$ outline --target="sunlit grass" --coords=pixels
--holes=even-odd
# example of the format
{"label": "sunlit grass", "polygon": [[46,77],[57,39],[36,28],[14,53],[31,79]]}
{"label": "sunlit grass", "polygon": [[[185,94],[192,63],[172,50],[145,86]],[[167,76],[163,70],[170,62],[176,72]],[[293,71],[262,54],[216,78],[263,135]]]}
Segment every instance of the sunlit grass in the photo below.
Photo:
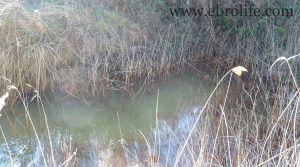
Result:
{"label": "sunlit grass", "polygon": [[[185,139],[181,141],[175,157],[167,157],[166,162],[174,166],[183,166],[187,164],[194,166],[300,166],[299,120],[298,110],[300,98],[299,93],[297,63],[293,63],[299,56],[299,17],[290,18],[285,25],[279,27],[287,33],[279,40],[274,28],[279,26],[266,18],[258,18],[260,28],[244,20],[233,20],[227,23],[234,27],[246,24],[238,29],[223,31],[217,20],[209,17],[196,20],[181,18],[169,18],[163,11],[168,6],[160,1],[97,1],[60,1],[52,4],[46,1],[33,11],[27,10],[20,1],[5,1],[0,2],[0,62],[0,75],[4,77],[1,86],[0,111],[9,104],[22,103],[25,109],[25,116],[34,133],[41,155],[41,161],[44,166],[76,166],[81,157],[77,154],[81,150],[69,140],[62,139],[58,151],[53,145],[53,137],[49,129],[46,113],[43,108],[43,101],[41,96],[49,90],[59,98],[64,95],[79,98],[103,96],[109,96],[112,90],[116,90],[127,93],[131,97],[135,96],[132,89],[138,81],[143,83],[142,89],[157,79],[163,80],[168,78],[175,72],[187,70],[196,71],[202,77],[201,70],[206,70],[210,72],[208,76],[216,85],[203,107]],[[152,166],[161,165],[160,146],[161,142],[158,117],[159,90],[155,113],[156,119],[155,134],[152,139],[139,132],[146,146],[147,156],[137,158],[133,150],[129,150],[122,136],[122,130],[120,125],[120,140],[115,145],[120,144],[124,154],[119,162],[144,166]],[[28,108],[28,100],[36,100],[42,108],[46,129],[47,141],[42,140],[37,131]],[[9,153],[11,167],[16,164],[5,135],[1,128],[2,135]],[[110,166],[110,161],[113,157],[111,151],[107,155],[107,162],[101,161],[98,166]],[[203,2],[190,1],[191,5],[208,6]],[[219,89],[226,89],[226,94],[218,94]],[[297,53],[289,58],[283,57],[284,54],[288,55]],[[175,132],[170,132],[170,136],[176,138]],[[45,147],[50,147],[49,151],[45,151]],[[190,5],[182,1],[182,5]],[[113,150],[110,145],[107,150]],[[173,146],[169,145],[169,152]]]}

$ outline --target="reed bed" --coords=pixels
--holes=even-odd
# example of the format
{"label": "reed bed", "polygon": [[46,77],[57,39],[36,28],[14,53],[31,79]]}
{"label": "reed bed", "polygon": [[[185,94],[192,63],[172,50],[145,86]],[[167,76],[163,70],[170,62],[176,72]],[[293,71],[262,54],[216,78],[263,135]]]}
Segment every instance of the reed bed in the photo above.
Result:
{"label": "reed bed", "polygon": [[[35,10],[31,10],[19,1],[1,1],[1,22],[0,27],[1,39],[1,75],[10,79],[25,96],[30,96],[30,91],[23,85],[30,84],[40,92],[51,91],[55,93],[63,93],[74,97],[95,96],[105,96],[112,90],[119,90],[125,92],[129,92],[134,82],[142,79],[150,82],[155,78],[165,78],[172,72],[180,69],[190,57],[186,52],[191,48],[192,22],[184,29],[178,31],[175,25],[166,25],[159,18],[157,3],[141,3],[135,6],[128,2],[132,11],[117,9],[122,2],[118,4],[108,1],[97,2],[93,1],[66,1],[58,2],[36,1],[39,5]],[[144,12],[152,19],[139,18],[139,13],[132,15],[139,10]],[[147,9],[144,5],[153,5],[152,9]],[[2,91],[8,85],[2,84]]]}
{"label": "reed bed", "polygon": [[[222,17],[171,17],[169,9],[174,3],[179,7],[212,7],[211,3],[194,1],[178,3],[171,1],[164,2],[157,0],[144,2],[123,0],[117,1],[67,1],[30,1],[1,1],[1,22],[0,26],[1,54],[1,64],[0,75],[10,79],[25,96],[32,96],[24,84],[30,84],[40,92],[49,92],[72,96],[78,98],[98,96],[108,96],[112,90],[119,90],[131,95],[133,87],[139,80],[149,84],[156,79],[167,79],[172,73],[185,70],[209,70],[221,74],[237,65],[242,65],[251,70],[252,77],[256,77],[258,73],[266,73],[267,69],[276,58],[283,54],[286,56],[298,53],[299,21],[298,15],[290,18],[266,18],[260,17],[256,18]],[[7,86],[3,83],[0,89],[4,91]],[[276,3],[272,2],[268,5],[276,7]],[[295,13],[300,9],[295,7]],[[286,2],[288,6],[293,2]],[[227,27],[232,25],[232,29]]]}
{"label": "reed bed", "polygon": [[[152,138],[144,138],[144,142],[147,147],[145,150],[150,154],[145,158],[134,152],[128,151],[127,157],[138,158],[140,160],[135,162],[140,166],[298,166],[299,164],[299,122],[299,91],[297,82],[294,82],[290,91],[286,91],[286,85],[278,85],[280,91],[271,93],[263,85],[257,86],[250,90],[246,90],[244,86],[239,84],[237,80],[233,78],[235,74],[239,75],[246,69],[240,68],[238,69],[234,68],[221,78],[219,82],[225,84],[226,94],[221,96],[217,95],[220,90],[219,83],[203,107],[200,113],[197,114],[193,125],[189,127],[189,134],[183,139],[176,135],[176,131],[170,131],[166,134],[160,134],[157,128]],[[289,68],[291,61],[300,55],[296,55],[289,58],[280,57],[273,65],[272,68],[280,63],[277,62],[285,63],[287,68]],[[169,140],[168,150],[168,158],[161,156],[160,148],[165,147]],[[291,77],[290,83],[295,78],[294,71],[290,70],[289,76]],[[235,89],[240,86],[244,87],[236,94]],[[176,152],[174,157],[174,148],[178,148]],[[230,92],[234,92],[233,96]]]}
{"label": "reed bed", "polygon": [[[7,97],[7,87],[12,101],[21,101],[26,108],[26,97],[38,97],[31,88],[34,87],[40,98],[44,92],[50,91],[59,96],[66,95],[78,98],[89,96],[108,96],[111,90],[118,90],[132,94],[132,89],[140,79],[150,84],[154,79],[166,79],[175,71],[190,70],[200,71],[209,69],[214,72],[211,79],[224,84],[227,92],[225,97],[218,96],[216,101],[209,100],[198,118],[185,141],[180,141],[181,145],[173,165],[180,166],[187,164],[194,166],[299,166],[299,116],[298,112],[299,94],[299,73],[298,64],[300,24],[299,15],[289,18],[214,18],[210,17],[200,18],[179,18],[168,15],[168,5],[173,1],[149,1],[141,2],[137,0],[104,1],[56,1],[51,3],[46,1],[34,1],[39,5],[33,10],[28,9],[19,1],[4,1],[0,1],[0,36],[1,60],[0,75],[8,79],[1,80],[2,108]],[[79,159],[77,149],[65,140],[61,142],[61,151],[53,150],[51,141],[53,140],[48,129],[46,136],[49,142],[50,154],[43,155],[41,160],[45,166],[53,166],[57,164],[64,166],[77,166]],[[125,151],[124,159],[119,161],[126,163],[136,160],[133,164],[140,166],[159,166],[159,136],[154,135],[153,139],[144,138],[149,154],[142,159],[130,158],[134,153]],[[208,7],[213,4],[202,1],[190,1],[177,4],[183,7],[195,6],[200,7]],[[249,72],[238,77],[232,68],[238,65],[244,66]],[[299,11],[299,3],[288,0],[285,5],[296,3],[294,11]],[[32,129],[36,131],[30,117],[27,109],[26,116]],[[39,149],[44,152],[39,136],[35,133]],[[265,3],[271,6],[279,5],[274,1],[264,1],[257,6]],[[56,162],[55,156],[63,156],[60,162]],[[290,55],[297,55],[291,58],[276,58]],[[122,149],[126,150],[123,142],[121,138]],[[14,164],[13,158],[10,154],[12,167]],[[219,93],[212,92],[213,97]]]}

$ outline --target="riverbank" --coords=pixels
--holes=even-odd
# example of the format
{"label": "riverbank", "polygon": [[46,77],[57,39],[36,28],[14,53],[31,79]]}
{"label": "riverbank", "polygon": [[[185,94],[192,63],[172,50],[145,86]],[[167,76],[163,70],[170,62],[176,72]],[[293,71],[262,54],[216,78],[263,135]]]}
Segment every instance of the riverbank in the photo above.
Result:
{"label": "riverbank", "polygon": [[[169,78],[174,73],[189,70],[201,71],[207,70],[215,74],[211,79],[217,78],[232,68],[238,65],[246,67],[250,72],[247,82],[251,81],[259,75],[267,75],[269,67],[281,54],[292,55],[297,53],[298,29],[291,29],[299,24],[298,15],[290,18],[284,17],[269,18],[261,17],[254,18],[224,17],[201,17],[195,18],[171,16],[169,12],[171,2],[165,3],[161,1],[146,2],[108,1],[95,2],[67,1],[62,2],[34,1],[4,1],[1,7],[1,22],[0,27],[1,37],[1,76],[8,78],[21,92],[23,96],[32,97],[32,89],[25,84],[29,84],[41,93],[52,92],[59,98],[62,94],[78,98],[85,98],[99,96],[109,96],[112,90],[118,90],[125,93],[130,94],[136,82],[143,82],[147,85],[151,85],[152,80],[163,80]],[[1,84],[1,93],[5,92],[9,83],[3,80]],[[200,4],[196,2],[190,2],[200,7],[208,7],[210,4]],[[11,101],[17,102],[18,97],[11,95]],[[274,7],[281,5],[274,2]],[[126,4],[126,8],[122,8],[122,4]],[[190,4],[182,3],[183,7]],[[238,23],[243,21],[243,25]]]}
{"label": "riverbank", "polygon": [[[127,147],[122,147],[121,151],[123,157],[117,156],[115,160],[123,163],[131,161],[142,166],[154,166],[168,161],[161,160],[167,156],[171,163],[178,166],[189,164],[196,166],[208,165],[225,166],[259,166],[263,165],[291,166],[299,163],[299,121],[298,117],[299,89],[298,83],[299,77],[298,56],[289,60],[282,58],[276,61],[278,57],[289,57],[299,54],[300,35],[299,3],[290,1],[282,2],[269,1],[264,3],[252,3],[258,8],[294,7],[295,16],[291,17],[180,17],[170,16],[169,8],[173,2],[160,0],[141,2],[137,0],[131,1],[83,1],[74,1],[12,1],[3,1],[0,6],[1,58],[0,75],[6,78],[1,81],[1,95],[5,94],[10,87],[9,98],[5,101],[13,106],[18,103],[25,107],[23,114],[26,133],[34,139],[31,149],[45,150],[37,154],[37,158],[44,166],[63,163],[72,166],[78,165],[78,160],[93,151],[98,152],[104,149],[88,144],[76,143],[60,135],[57,150],[53,150],[51,142],[53,138],[48,126],[43,103],[47,103],[47,94],[54,94],[55,100],[63,102],[64,97],[78,99],[86,104],[90,104],[89,99],[101,98],[107,100],[105,105],[120,111],[125,103],[115,106],[116,101],[110,100],[114,93],[123,94],[125,98],[134,100],[135,95],[144,92],[157,96],[157,91],[153,85],[156,81],[168,81],[175,73],[193,72],[193,77],[211,80],[210,85],[216,85],[220,82],[216,92],[211,91],[213,99],[203,103],[202,115],[196,114],[197,122],[187,127],[189,131],[184,132],[185,136],[178,141],[176,153],[163,154],[161,159],[159,149],[163,145],[159,145],[159,135],[142,137],[146,151],[145,156],[139,157],[126,151]],[[76,111],[68,115],[64,121],[71,127],[90,126],[89,121],[95,119],[95,115],[82,114]],[[38,121],[43,123],[43,135],[37,134],[28,106],[31,100],[36,103],[40,109]],[[176,3],[180,7],[209,7],[214,4],[199,3],[195,1]],[[11,165],[21,153],[11,155],[9,150],[15,148],[8,145],[5,136],[9,131],[2,134],[4,140],[2,149],[7,148]],[[238,76],[231,69],[237,66],[244,66],[249,72]],[[8,127],[19,123],[18,118],[12,122],[8,119],[6,123]],[[238,4],[221,4],[221,7],[233,7]],[[61,155],[62,159],[55,161],[56,155]],[[84,115],[86,121],[81,121],[79,116]],[[136,118],[130,119],[143,120],[131,112]],[[1,119],[5,119],[5,112],[2,112]],[[121,120],[131,114],[123,114]],[[126,140],[119,140],[122,146]],[[164,103],[154,99],[154,103]],[[11,111],[7,105],[5,111]],[[43,146],[39,141],[47,142]],[[161,107],[154,108],[160,112]],[[136,93],[136,87],[141,89]],[[179,105],[172,103],[171,107]]]}

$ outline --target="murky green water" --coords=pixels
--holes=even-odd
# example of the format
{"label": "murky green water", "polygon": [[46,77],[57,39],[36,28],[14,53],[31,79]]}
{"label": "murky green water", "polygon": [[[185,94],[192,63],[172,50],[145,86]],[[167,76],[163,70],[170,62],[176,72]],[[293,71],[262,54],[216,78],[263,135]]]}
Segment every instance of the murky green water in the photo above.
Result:
{"label": "murky green water", "polygon": [[[175,118],[178,113],[185,111],[188,107],[198,106],[204,103],[211,91],[211,85],[194,77],[185,75],[186,76],[176,77],[169,81],[164,83],[155,83],[150,92],[147,92],[142,95],[137,95],[133,100],[127,97],[117,94],[104,102],[100,100],[94,100],[88,103],[78,100],[66,100],[56,103],[44,104],[48,122],[53,140],[57,137],[58,131],[61,136],[71,136],[73,141],[79,145],[89,145],[90,142],[97,142],[97,145],[106,147],[110,141],[116,141],[121,139],[121,135],[128,142],[141,140],[141,136],[137,134],[140,129],[146,136],[152,134],[155,124],[157,97],[158,97],[158,116],[159,120],[166,120]],[[31,139],[35,139],[31,126],[25,118],[24,108],[21,106],[14,110],[16,111],[5,110],[0,119],[0,124],[9,143],[14,151],[19,152],[21,158],[24,154],[24,147],[22,152],[22,148],[13,148],[15,143],[23,143],[19,145],[29,148],[28,143]],[[46,138],[46,126],[44,116],[40,106],[33,104],[29,104],[30,113],[36,128],[40,136]],[[0,137],[1,141],[0,153],[6,153],[7,149],[3,137]],[[157,95],[159,89],[159,96]]]}

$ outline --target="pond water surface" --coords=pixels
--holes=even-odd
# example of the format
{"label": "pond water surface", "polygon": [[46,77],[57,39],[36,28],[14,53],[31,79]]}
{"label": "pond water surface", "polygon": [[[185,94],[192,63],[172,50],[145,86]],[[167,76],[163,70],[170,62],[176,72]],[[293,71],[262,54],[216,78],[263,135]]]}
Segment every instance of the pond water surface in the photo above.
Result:
{"label": "pond water surface", "polygon": [[[186,76],[175,77],[169,81],[165,82],[156,82],[150,91],[135,96],[134,100],[128,97],[125,97],[117,93],[107,100],[92,100],[92,102],[85,102],[77,99],[71,100],[65,100],[58,102],[53,102],[44,103],[44,108],[49,126],[52,144],[55,153],[55,157],[61,157],[58,152],[63,148],[68,148],[71,152],[76,150],[81,153],[78,157],[83,159],[80,166],[86,166],[81,164],[90,164],[88,166],[96,166],[100,159],[91,160],[91,157],[100,157],[90,150],[103,150],[108,147],[113,143],[117,143],[120,139],[124,139],[128,145],[133,145],[142,141],[141,132],[147,137],[152,137],[156,121],[156,106],[158,110],[157,116],[160,121],[167,120],[175,120],[174,128],[178,130],[178,133],[186,133],[179,128],[187,130],[193,122],[193,117],[186,117],[187,111],[198,111],[211,92],[211,84],[206,81],[201,81],[198,77]],[[0,166],[6,166],[10,164],[11,160],[9,155],[11,154],[17,166],[38,166],[43,163],[39,146],[33,132],[32,127],[26,118],[24,108],[22,105],[13,110],[5,109],[0,118],[0,124],[7,141],[7,145],[2,134],[0,138]],[[49,155],[49,142],[47,132],[46,123],[41,106],[33,103],[29,105],[30,114],[42,144],[45,155]],[[63,147],[64,141],[69,141],[70,145]],[[58,164],[64,161],[57,158]]]}

